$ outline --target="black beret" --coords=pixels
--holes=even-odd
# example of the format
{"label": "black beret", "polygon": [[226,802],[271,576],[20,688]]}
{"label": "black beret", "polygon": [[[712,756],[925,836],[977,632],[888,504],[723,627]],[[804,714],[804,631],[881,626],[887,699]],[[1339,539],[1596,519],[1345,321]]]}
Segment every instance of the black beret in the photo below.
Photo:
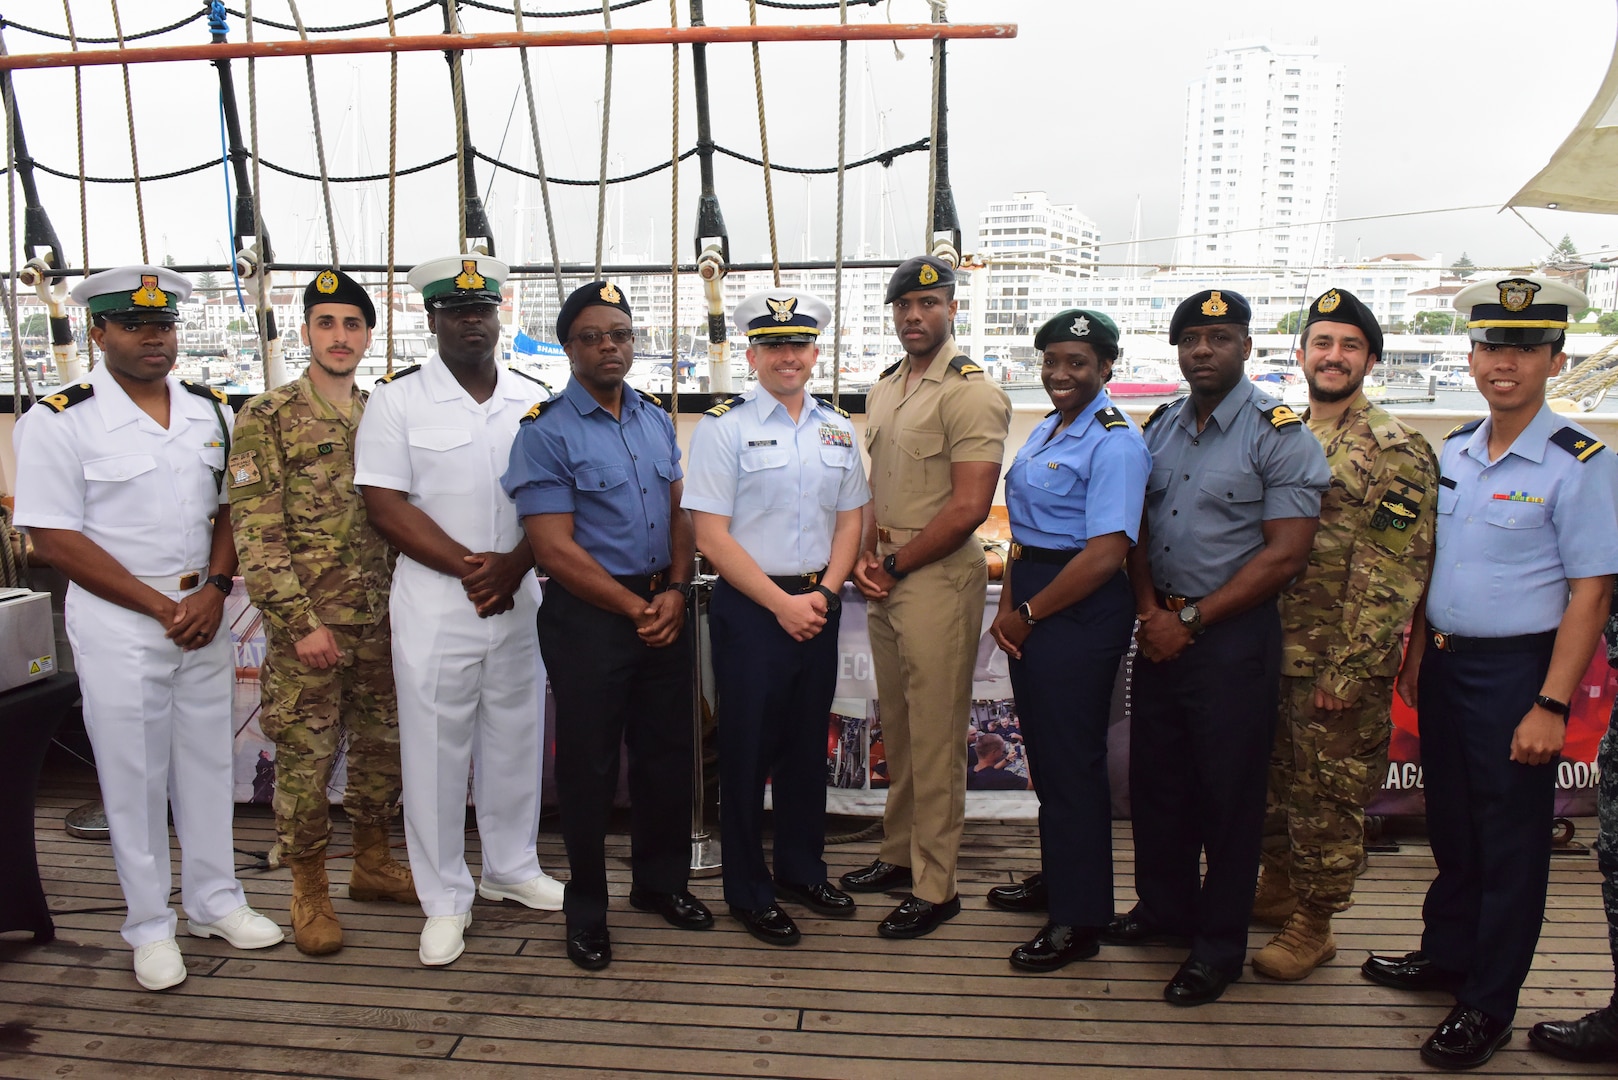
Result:
{"label": "black beret", "polygon": [[884,302],[890,304],[900,296],[911,291],[924,290],[953,286],[956,281],[955,271],[945,260],[932,256],[918,256],[903,263],[896,269],[888,284]]}
{"label": "black beret", "polygon": [[1060,312],[1048,321],[1036,332],[1033,343],[1036,350],[1044,350],[1049,343],[1072,341],[1098,346],[1116,346],[1119,339],[1118,329],[1113,320],[1103,313],[1092,310],[1073,308]]}
{"label": "black beret", "polygon": [[1347,324],[1359,328],[1367,340],[1369,353],[1381,359],[1383,344],[1383,333],[1372,311],[1353,294],[1347,290],[1334,288],[1319,296],[1309,308],[1304,324],[1304,329],[1317,322],[1331,322]]}
{"label": "black beret", "polygon": [[374,328],[376,324],[376,314],[373,302],[367,291],[350,277],[341,271],[327,269],[316,276],[305,288],[303,300],[306,321],[311,309],[319,304],[332,303],[352,305],[359,308],[363,313],[368,327]]}
{"label": "black beret", "polygon": [[632,318],[632,312],[621,290],[607,281],[594,281],[578,288],[567,297],[558,314],[555,327],[558,342],[565,343],[568,339],[571,326],[580,312],[588,306],[597,305],[615,307]]}
{"label": "black beret", "polygon": [[1217,289],[1198,292],[1180,303],[1171,319],[1169,331],[1169,344],[1176,345],[1183,330],[1188,328],[1216,324],[1238,324],[1247,328],[1251,319],[1251,307],[1244,297],[1234,291]]}

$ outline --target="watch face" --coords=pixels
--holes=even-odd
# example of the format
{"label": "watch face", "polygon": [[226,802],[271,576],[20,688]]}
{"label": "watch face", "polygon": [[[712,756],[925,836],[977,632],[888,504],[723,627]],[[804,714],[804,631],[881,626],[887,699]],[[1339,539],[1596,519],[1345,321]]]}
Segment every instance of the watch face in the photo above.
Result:
{"label": "watch face", "polygon": [[1180,610],[1178,614],[1181,622],[1188,625],[1196,622],[1199,616],[1198,609],[1193,605],[1187,605]]}

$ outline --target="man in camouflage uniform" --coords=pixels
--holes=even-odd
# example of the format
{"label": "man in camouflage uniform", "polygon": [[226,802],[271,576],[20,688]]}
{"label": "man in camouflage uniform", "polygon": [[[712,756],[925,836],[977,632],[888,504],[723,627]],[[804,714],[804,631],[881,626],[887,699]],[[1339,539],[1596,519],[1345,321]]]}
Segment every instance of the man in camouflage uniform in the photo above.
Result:
{"label": "man in camouflage uniform", "polygon": [[1351,292],[1333,288],[1318,298],[1308,312],[1298,355],[1309,387],[1308,427],[1323,445],[1332,474],[1306,571],[1281,597],[1283,653],[1279,724],[1271,760],[1261,871],[1254,902],[1253,919],[1282,931],[1252,958],[1255,971],[1273,978],[1296,981],[1335,955],[1330,916],[1351,906],[1354,881],[1363,858],[1364,809],[1386,773],[1392,691],[1401,658],[1401,637],[1428,578],[1433,542],[1438,467],[1425,439],[1370,402],[1360,388],[1382,349],[1382,333],[1373,314]]}
{"label": "man in camouflage uniform", "polygon": [[343,802],[352,822],[354,861],[349,898],[417,903],[410,871],[389,854],[389,822],[397,811],[402,786],[388,616],[389,551],[372,526],[354,483],[353,440],[367,396],[354,388],[354,371],[370,344],[376,310],[364,289],[340,271],[324,271],[305,288],[303,335],[312,355],[303,377],[249,400],[237,420],[228,468],[234,537],[248,594],[264,615],[268,648],[262,672],[261,729],[277,745],[274,800],[278,841],[271,859],[291,866],[294,883],[291,914],[297,948],[307,954],[326,954],[340,949],[343,937],[329,898],[325,861],[330,832],[327,787],[345,733],[348,769]]}

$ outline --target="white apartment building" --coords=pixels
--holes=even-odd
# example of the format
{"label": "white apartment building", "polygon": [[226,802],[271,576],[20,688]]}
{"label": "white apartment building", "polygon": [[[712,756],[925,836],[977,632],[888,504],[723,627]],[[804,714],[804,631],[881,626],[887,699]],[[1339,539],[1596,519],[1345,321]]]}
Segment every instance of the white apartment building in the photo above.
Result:
{"label": "white apartment building", "polygon": [[1100,230],[1095,222],[1079,212],[1074,204],[1053,204],[1044,191],[1015,192],[1008,200],[990,203],[980,215],[976,251],[1000,269],[1027,268],[1043,270],[1069,277],[1089,277],[1095,275],[1099,261]]}

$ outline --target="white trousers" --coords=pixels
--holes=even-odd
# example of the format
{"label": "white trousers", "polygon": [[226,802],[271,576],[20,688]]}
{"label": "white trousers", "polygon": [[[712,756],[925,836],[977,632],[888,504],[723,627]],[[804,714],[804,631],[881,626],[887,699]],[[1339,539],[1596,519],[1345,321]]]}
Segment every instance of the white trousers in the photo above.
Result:
{"label": "white trousers", "polygon": [[540,790],[543,668],[535,628],[538,588],[530,576],[518,590],[514,610],[481,620],[456,580],[401,559],[393,579],[390,608],[394,670],[398,699],[404,816],[410,866],[424,913],[431,918],[469,912],[476,890],[465,857],[465,819],[470,769],[482,850],[483,877],[492,883],[517,885],[541,874],[536,851]]}
{"label": "white trousers", "polygon": [[164,628],[155,620],[71,586],[65,603],[66,625],[81,688],[85,726],[93,748],[117,873],[128,909],[121,936],[133,947],[175,936],[177,918],[169,903],[172,881],[167,807],[171,804],[181,851],[181,902],[189,919],[214,923],[247,902],[236,877],[233,848],[232,701],[234,661],[228,626],[222,625],[210,645],[188,653],[164,637]]}

